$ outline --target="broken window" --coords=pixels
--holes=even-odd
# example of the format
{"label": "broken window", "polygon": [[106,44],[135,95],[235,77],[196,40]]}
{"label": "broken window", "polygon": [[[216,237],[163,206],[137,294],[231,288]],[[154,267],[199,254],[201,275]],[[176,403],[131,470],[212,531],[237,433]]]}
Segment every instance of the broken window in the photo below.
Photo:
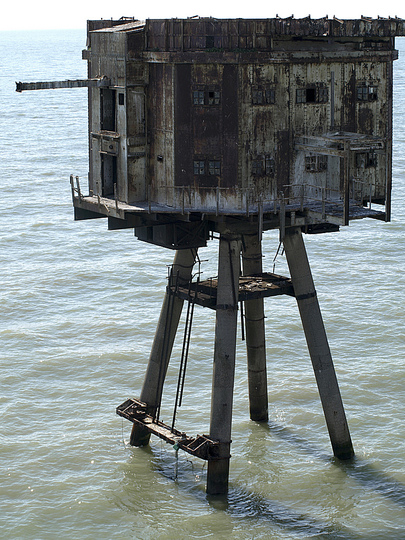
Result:
{"label": "broken window", "polygon": [[369,86],[368,89],[368,99],[369,101],[373,101],[377,100],[378,97],[377,92],[377,87],[373,86]]}
{"label": "broken window", "polygon": [[273,177],[275,170],[275,165],[274,158],[271,157],[267,155],[265,156],[259,157],[252,160],[252,176],[269,176]]}
{"label": "broken window", "polygon": [[219,105],[221,101],[221,97],[220,90],[212,87],[206,87],[193,91],[193,105]]}
{"label": "broken window", "polygon": [[357,89],[357,100],[360,101],[366,102],[371,101],[376,101],[378,98],[378,90],[376,86],[370,86],[363,84],[365,85],[358,86]]}
{"label": "broken window", "polygon": [[305,168],[306,172],[317,172],[317,157],[315,156],[305,156]]}
{"label": "broken window", "polygon": [[324,155],[311,155],[309,156],[305,156],[305,171],[308,172],[315,173],[319,172],[323,172],[327,170],[328,161],[328,157]]}
{"label": "broken window", "polygon": [[201,160],[194,160],[194,175],[205,175],[205,161]]}
{"label": "broken window", "polygon": [[212,176],[220,176],[221,172],[221,164],[220,160],[194,160],[193,165],[194,175],[207,176],[207,175]]}
{"label": "broken window", "polygon": [[328,88],[326,87],[320,87],[318,90],[318,102],[323,103],[329,102],[328,101]]}
{"label": "broken window", "polygon": [[263,162],[260,158],[260,160],[253,160],[252,163],[252,175],[255,176],[262,176],[263,174]]}
{"label": "broken window", "polygon": [[264,89],[262,88],[254,88],[252,91],[252,104],[256,105],[271,104],[275,104],[275,90],[271,88]]}
{"label": "broken window", "polygon": [[215,44],[214,36],[206,36],[206,47],[207,49],[214,48]]}
{"label": "broken window", "polygon": [[296,103],[324,103],[328,102],[329,97],[328,88],[325,86],[319,86],[318,88],[316,87],[298,88],[296,91]]}
{"label": "broken window", "polygon": [[220,92],[218,91],[209,91],[208,94],[208,104],[211,105],[219,105],[220,103]]}
{"label": "broken window", "polygon": [[263,104],[263,94],[262,90],[258,90],[254,89],[252,93],[252,103],[255,104],[259,105]]}
{"label": "broken window", "polygon": [[306,102],[313,103],[317,102],[316,101],[316,89],[314,88],[307,88],[306,91]]}
{"label": "broken window", "polygon": [[266,175],[269,176],[274,176],[275,168],[275,163],[273,158],[267,156],[265,159],[265,167]]}
{"label": "broken window", "polygon": [[371,152],[365,152],[357,153],[356,156],[356,167],[360,169],[363,168],[368,168],[377,167],[377,154],[373,151],[369,151]]}

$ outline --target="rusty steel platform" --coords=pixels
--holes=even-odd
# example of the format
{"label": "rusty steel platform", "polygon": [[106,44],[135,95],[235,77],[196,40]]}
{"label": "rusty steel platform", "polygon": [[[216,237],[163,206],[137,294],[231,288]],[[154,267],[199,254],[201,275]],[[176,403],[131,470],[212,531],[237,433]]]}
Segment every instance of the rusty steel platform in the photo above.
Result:
{"label": "rusty steel platform", "polygon": [[218,459],[219,442],[215,441],[204,435],[198,435],[194,437],[187,436],[186,433],[180,431],[174,428],[171,428],[162,422],[154,418],[146,412],[147,405],[138,400],[130,398],[116,408],[116,412],[118,415],[129,420],[135,424],[137,424],[148,430],[150,433],[155,435],[172,445],[177,445],[178,448],[194,456],[204,460],[211,460]]}
{"label": "rusty steel platform", "polygon": [[[238,301],[247,301],[262,298],[282,295],[295,296],[291,279],[283,276],[271,273],[263,273],[250,276],[241,276],[239,280],[239,286]],[[217,278],[211,278],[207,280],[199,282],[192,282],[189,286],[175,285],[168,287],[169,293],[201,306],[216,309],[217,301],[217,292],[218,282]]]}

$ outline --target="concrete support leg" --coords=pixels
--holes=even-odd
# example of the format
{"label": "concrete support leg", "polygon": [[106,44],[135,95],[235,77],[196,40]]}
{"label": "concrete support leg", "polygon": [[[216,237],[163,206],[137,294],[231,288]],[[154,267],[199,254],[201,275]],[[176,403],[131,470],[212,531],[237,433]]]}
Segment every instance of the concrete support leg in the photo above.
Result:
{"label": "concrete support leg", "polygon": [[226,494],[228,489],[232,415],[235,363],[239,277],[240,271],[240,252],[241,244],[240,237],[221,235],[219,248],[218,281],[213,374],[210,431],[210,437],[220,442],[218,455],[218,459],[208,461],[207,478],[207,494],[213,495]]}
{"label": "concrete support leg", "polygon": [[[264,303],[263,299],[245,301],[245,319],[248,373],[249,396],[250,410],[250,418],[255,421],[268,421],[268,398],[266,364],[265,329],[264,318]],[[243,235],[243,242],[242,258],[243,266],[243,275],[249,276],[249,275],[262,273],[262,257],[261,242],[258,235]]]}
{"label": "concrete support leg", "polygon": [[[147,412],[153,415],[160,405],[164,382],[179,322],[184,301],[166,292],[164,299],[158,324],[153,343],[143,387],[140,396],[140,400],[147,404]],[[193,267],[196,255],[196,249],[185,249],[177,251],[174,260],[172,276],[172,283],[187,284],[191,280]],[[130,444],[134,446],[144,446],[149,443],[150,433],[143,427],[134,424],[131,432]]]}
{"label": "concrete support leg", "polygon": [[351,439],[332,359],[316,293],[301,231],[299,228],[287,229],[283,242],[305,335],[314,371],[334,454],[338,459],[350,459],[354,454]]}

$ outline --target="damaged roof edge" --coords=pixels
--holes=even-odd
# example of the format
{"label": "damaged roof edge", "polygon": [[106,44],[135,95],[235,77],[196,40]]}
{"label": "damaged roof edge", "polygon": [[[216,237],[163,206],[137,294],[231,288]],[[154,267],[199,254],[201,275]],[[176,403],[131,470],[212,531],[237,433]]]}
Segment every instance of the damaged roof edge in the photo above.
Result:
{"label": "damaged roof edge", "polygon": [[316,19],[308,17],[299,19],[292,17],[285,18],[251,19],[220,19],[209,17],[179,19],[175,18],[169,19],[153,19],[139,20],[127,17],[116,20],[88,20],[88,32],[131,32],[145,29],[149,31],[154,24],[161,25],[179,23],[200,27],[202,22],[218,23],[219,27],[213,27],[213,34],[221,33],[220,26],[229,23],[238,25],[245,24],[249,26],[259,24],[265,27],[265,33],[272,35],[301,36],[361,37],[373,36],[378,37],[386,37],[405,36],[405,20],[397,17],[389,18],[380,17],[375,19],[364,17],[357,19],[339,19],[335,17],[330,19],[327,17]]}

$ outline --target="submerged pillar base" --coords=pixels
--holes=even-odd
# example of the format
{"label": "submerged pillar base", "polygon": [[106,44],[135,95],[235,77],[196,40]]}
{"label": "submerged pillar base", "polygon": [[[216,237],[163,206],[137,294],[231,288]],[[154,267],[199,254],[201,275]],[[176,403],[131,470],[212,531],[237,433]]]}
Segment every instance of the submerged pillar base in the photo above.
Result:
{"label": "submerged pillar base", "polygon": [[226,495],[228,492],[230,461],[230,443],[220,443],[220,453],[225,456],[221,459],[209,460],[207,470],[207,480],[206,493],[209,495]]}

